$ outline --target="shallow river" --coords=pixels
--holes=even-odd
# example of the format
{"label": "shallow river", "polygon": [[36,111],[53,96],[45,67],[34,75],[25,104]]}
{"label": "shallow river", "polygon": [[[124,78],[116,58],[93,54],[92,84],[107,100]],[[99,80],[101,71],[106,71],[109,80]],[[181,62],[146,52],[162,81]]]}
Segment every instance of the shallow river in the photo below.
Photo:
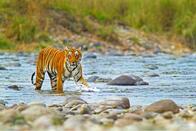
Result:
{"label": "shallow river", "polygon": [[[33,101],[40,101],[44,102],[48,104],[57,103],[62,103],[66,96],[76,95],[80,96],[89,102],[96,102],[110,97],[119,96],[124,96],[129,98],[132,105],[146,105],[151,103],[157,100],[164,99],[173,99],[176,103],[181,105],[196,104],[196,54],[187,55],[180,57],[176,57],[171,55],[165,54],[159,54],[152,56],[122,56],[102,55],[98,54],[96,59],[90,58],[83,59],[84,74],[86,78],[93,76],[99,76],[103,78],[114,78],[120,75],[125,74],[131,74],[139,76],[149,83],[149,85],[139,86],[110,86],[105,83],[90,83],[91,86],[101,90],[98,92],[82,92],[77,89],[75,83],[71,80],[65,81],[64,86],[65,96],[60,96],[52,93],[48,76],[46,76],[41,92],[35,91],[33,86],[30,80],[31,75],[35,70],[35,66],[34,62],[37,57],[33,54],[16,54],[2,53],[0,56],[0,67],[6,67],[8,70],[0,70],[0,99],[6,101],[10,105],[16,103],[23,102],[27,103]],[[6,87],[11,85],[17,85],[22,88],[19,90],[13,90]],[[159,75],[158,77],[151,77],[146,74],[155,73]]]}

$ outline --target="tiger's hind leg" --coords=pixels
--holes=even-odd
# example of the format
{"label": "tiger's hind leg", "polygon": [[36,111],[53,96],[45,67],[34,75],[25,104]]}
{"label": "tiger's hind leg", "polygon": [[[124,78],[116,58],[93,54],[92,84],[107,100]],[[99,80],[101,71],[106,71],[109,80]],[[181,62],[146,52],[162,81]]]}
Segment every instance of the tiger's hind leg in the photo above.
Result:
{"label": "tiger's hind leg", "polygon": [[36,80],[35,87],[36,85],[35,90],[40,90],[42,86],[44,80],[45,74],[45,72],[43,71],[36,71]]}
{"label": "tiger's hind leg", "polygon": [[53,91],[56,91],[57,87],[56,88],[57,84],[57,79],[56,75],[51,73],[47,72],[50,79],[51,87]]}

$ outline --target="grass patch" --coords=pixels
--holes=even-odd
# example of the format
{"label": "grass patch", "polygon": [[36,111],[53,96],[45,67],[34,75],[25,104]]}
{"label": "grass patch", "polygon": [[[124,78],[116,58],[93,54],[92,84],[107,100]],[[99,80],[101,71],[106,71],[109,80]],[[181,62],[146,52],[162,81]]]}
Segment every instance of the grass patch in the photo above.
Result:
{"label": "grass patch", "polygon": [[15,46],[12,42],[2,35],[0,35],[0,49],[6,50],[7,49],[13,49]]}
{"label": "grass patch", "polygon": [[[51,35],[47,32],[53,27],[49,27],[57,21],[56,24],[60,24],[71,31],[78,34],[86,32],[96,35],[105,40],[113,42],[119,42],[113,28],[117,25],[123,25],[138,29],[143,31],[169,35],[171,36],[176,36],[184,39],[185,43],[192,48],[196,48],[196,1],[194,0],[40,0],[0,0],[0,28],[6,31],[2,33],[8,38],[19,43],[26,43],[50,41],[48,36]],[[53,10],[64,12],[65,16],[55,20],[51,14],[50,16],[49,10]],[[64,22],[61,20],[64,19]]]}

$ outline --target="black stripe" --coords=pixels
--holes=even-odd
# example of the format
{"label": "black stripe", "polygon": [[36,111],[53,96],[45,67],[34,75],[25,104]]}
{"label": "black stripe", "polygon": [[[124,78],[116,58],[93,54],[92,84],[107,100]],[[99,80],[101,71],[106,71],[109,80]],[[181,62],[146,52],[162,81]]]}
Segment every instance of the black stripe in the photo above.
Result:
{"label": "black stripe", "polygon": [[33,79],[35,75],[35,72],[34,72],[31,77],[31,81],[34,86],[36,83],[32,81],[35,81]]}
{"label": "black stripe", "polygon": [[82,75],[81,75],[78,80],[75,81],[77,82],[81,79]]}

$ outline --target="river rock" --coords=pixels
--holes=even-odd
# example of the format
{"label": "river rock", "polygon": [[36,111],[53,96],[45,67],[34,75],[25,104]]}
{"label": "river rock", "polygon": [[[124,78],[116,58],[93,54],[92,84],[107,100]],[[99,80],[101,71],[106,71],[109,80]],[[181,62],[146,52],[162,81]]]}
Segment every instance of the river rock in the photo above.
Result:
{"label": "river rock", "polygon": [[70,96],[72,97],[67,97],[63,103],[64,106],[68,107],[72,107],[74,105],[82,104],[86,104],[88,103],[79,97],[75,96]]}
{"label": "river rock", "polygon": [[144,65],[144,67],[151,70],[155,70],[159,68],[158,66],[151,64],[146,64],[148,65]]}
{"label": "river rock", "polygon": [[165,112],[161,115],[165,118],[168,119],[172,119],[173,117],[173,112],[169,111],[170,112]]}
{"label": "river rock", "polygon": [[111,98],[107,100],[105,100],[105,101],[98,104],[102,105],[109,106],[109,107],[122,109],[126,109],[130,108],[130,103],[128,98],[124,97],[113,97],[115,98]]}
{"label": "river rock", "polygon": [[145,112],[143,115],[144,118],[147,119],[151,119],[155,118],[158,114],[159,113],[149,112]]}
{"label": "river rock", "polygon": [[0,66],[0,70],[7,70],[7,68]]}
{"label": "river rock", "polygon": [[97,54],[93,53],[88,53],[84,55],[84,59],[96,59],[97,58]]}
{"label": "river rock", "polygon": [[47,105],[42,102],[31,102],[27,105],[30,106],[40,106],[47,107],[45,106]]}
{"label": "river rock", "polygon": [[145,76],[150,77],[159,77],[159,74],[150,72],[149,72],[145,74]]}
{"label": "river rock", "polygon": [[165,100],[161,100],[154,103],[153,103],[145,108],[145,112],[152,112],[163,113],[165,112],[170,111],[174,113],[178,113],[179,111],[179,106],[177,106],[177,105],[174,101],[167,99]]}
{"label": "river rock", "polygon": [[5,105],[1,104],[0,105],[0,111],[4,110],[5,109],[6,109]]}
{"label": "river rock", "polygon": [[9,86],[6,88],[14,90],[19,91],[23,88],[16,85],[12,85],[10,86]]}
{"label": "river rock", "polygon": [[10,107],[10,108],[20,112],[28,108],[27,104],[21,103],[17,104],[15,104]]}
{"label": "river rock", "polygon": [[115,126],[119,127],[123,127],[133,124],[134,121],[128,120],[126,118],[123,118],[116,120],[114,124]]}
{"label": "river rock", "polygon": [[9,110],[4,110],[0,112],[0,122],[5,123],[9,123],[13,122],[16,117],[18,113],[18,112],[13,109],[7,109]]}
{"label": "river rock", "polygon": [[112,80],[111,78],[102,78],[98,76],[92,76],[88,78],[87,81],[90,82],[108,82]]}
{"label": "river rock", "polygon": [[84,124],[87,120],[88,118],[84,116],[80,115],[77,115],[70,117],[64,122],[63,126],[68,129],[72,129],[76,128],[81,129],[83,127],[84,127],[85,124]]}
{"label": "river rock", "polygon": [[143,117],[139,115],[131,113],[126,113],[124,116],[124,118],[130,121],[130,120],[133,121],[142,121],[143,119]]}
{"label": "river rock", "polygon": [[79,109],[79,113],[82,114],[89,114],[91,111],[90,107],[86,104],[82,104]]}
{"label": "river rock", "polygon": [[57,115],[44,115],[46,116],[42,116],[35,120],[33,124],[33,126],[40,129],[41,127],[41,129],[50,128],[52,126],[58,126],[63,124],[64,120],[65,119],[61,116]]}
{"label": "river rock", "polygon": [[179,113],[179,114],[182,118],[189,119],[193,117],[193,116],[188,110],[184,110]]}
{"label": "river rock", "polygon": [[2,100],[0,100],[0,104],[4,105],[4,106],[8,103],[6,101]]}
{"label": "river rock", "polygon": [[124,86],[129,85],[148,85],[148,83],[144,81],[143,80],[143,79],[137,76],[133,75],[122,75],[118,77],[113,80],[112,80],[107,84],[110,85],[122,85],[120,86],[126,85]]}
{"label": "river rock", "polygon": [[25,119],[32,121],[36,119],[41,116],[45,115],[49,113],[48,109],[46,107],[33,105],[34,106],[31,106],[21,112],[22,115],[24,115]]}
{"label": "river rock", "polygon": [[52,126],[52,121],[50,117],[51,116],[45,115],[47,116],[42,116],[35,120],[33,124],[33,126],[36,128],[38,128],[41,129],[39,128],[44,129],[45,128],[46,129]]}
{"label": "river rock", "polygon": [[103,118],[99,121],[105,126],[112,126],[114,122],[114,120],[112,119]]}

